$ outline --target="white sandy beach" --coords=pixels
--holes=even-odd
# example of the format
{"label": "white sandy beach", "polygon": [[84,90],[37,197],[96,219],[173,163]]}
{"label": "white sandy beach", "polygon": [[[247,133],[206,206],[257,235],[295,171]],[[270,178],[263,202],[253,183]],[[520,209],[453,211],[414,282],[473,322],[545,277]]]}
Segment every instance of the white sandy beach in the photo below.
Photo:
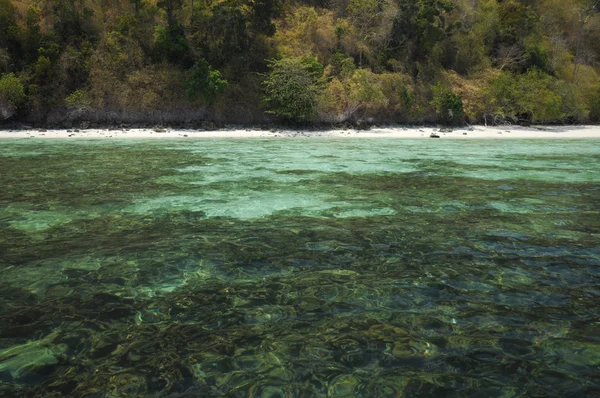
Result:
{"label": "white sandy beach", "polygon": [[439,139],[600,139],[600,126],[534,126],[530,127],[512,126],[475,126],[466,128],[446,129],[427,127],[400,127],[374,127],[369,130],[296,130],[226,129],[211,131],[175,129],[156,130],[152,129],[102,129],[68,130],[64,129],[48,130],[0,130],[0,139],[22,139],[26,138],[49,139],[171,139],[218,138],[300,138],[311,137],[334,138],[342,137],[365,138],[430,139],[431,134],[439,135]]}

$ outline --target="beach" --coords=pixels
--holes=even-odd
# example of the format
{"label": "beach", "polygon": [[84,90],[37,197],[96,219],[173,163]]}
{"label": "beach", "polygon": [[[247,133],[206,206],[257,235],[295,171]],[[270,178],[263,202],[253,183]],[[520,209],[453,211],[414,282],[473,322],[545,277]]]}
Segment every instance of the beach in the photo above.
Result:
{"label": "beach", "polygon": [[9,130],[0,131],[0,139],[20,139],[24,138],[53,139],[161,139],[228,138],[335,138],[339,137],[366,138],[431,139],[433,134],[441,139],[600,139],[600,126],[593,126],[534,126],[530,127],[514,126],[478,126],[455,128],[421,127],[374,127],[368,130],[340,129],[305,130],[301,129],[224,129],[208,131],[202,130],[158,128],[152,129],[87,129],[83,130],[71,129],[47,129]]}

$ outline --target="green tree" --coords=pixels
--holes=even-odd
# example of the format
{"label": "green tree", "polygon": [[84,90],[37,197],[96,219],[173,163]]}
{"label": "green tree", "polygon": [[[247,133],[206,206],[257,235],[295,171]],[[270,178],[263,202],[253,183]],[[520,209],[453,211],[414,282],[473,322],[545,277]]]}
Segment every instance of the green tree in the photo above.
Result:
{"label": "green tree", "polygon": [[212,65],[220,67],[230,64],[241,57],[245,56],[250,48],[251,39],[247,27],[247,20],[240,7],[236,6],[230,1],[226,1],[215,5],[211,10],[201,9],[197,10],[192,23],[191,30],[192,41],[197,51]]}
{"label": "green tree", "polygon": [[272,70],[263,83],[265,91],[264,102],[267,108],[267,112],[274,114],[284,119],[299,122],[306,122],[314,119],[318,109],[318,95],[321,88],[319,82],[322,75],[322,66],[318,69],[314,59],[285,58],[270,63]]}
{"label": "green tree", "polygon": [[434,95],[431,103],[434,107],[441,123],[450,125],[459,123],[461,121],[464,114],[462,99],[460,96],[454,93],[447,88],[439,81],[434,87]]}
{"label": "green tree", "polygon": [[12,72],[8,74],[5,74],[0,77],[0,118],[7,119],[14,115],[18,107],[22,105],[25,102],[26,98],[24,87],[20,79],[16,77]]}
{"label": "green tree", "polygon": [[157,26],[155,32],[155,52],[158,59],[166,60],[174,64],[181,64],[185,65],[190,63],[190,58],[188,42],[184,34],[183,26],[178,24],[174,25],[168,25],[165,27]]}
{"label": "green tree", "polygon": [[223,78],[218,70],[213,69],[205,60],[201,59],[191,68],[188,75],[187,94],[190,99],[194,100],[199,97],[207,104],[211,104],[216,100],[218,95],[225,91],[229,83]]}
{"label": "green tree", "polygon": [[83,111],[89,109],[91,106],[92,102],[87,92],[83,89],[78,89],[65,98],[65,103],[67,107],[74,111]]}
{"label": "green tree", "polygon": [[4,48],[13,56],[21,56],[21,37],[22,33],[21,30],[17,24],[17,10],[10,0],[0,0],[0,49]]}
{"label": "green tree", "polygon": [[173,28],[179,25],[179,24],[176,18],[176,12],[183,7],[184,0],[160,0],[156,3],[158,7],[164,10],[167,16],[167,20],[169,27]]}
{"label": "green tree", "polygon": [[533,121],[542,122],[557,121],[565,117],[562,98],[558,91],[557,81],[551,76],[533,67],[527,73],[514,76],[508,72],[504,72],[492,81],[488,91],[489,105],[489,113],[507,118],[516,119],[528,118]]}
{"label": "green tree", "polygon": [[578,19],[578,23],[579,27],[577,33],[577,41],[575,53],[573,76],[577,78],[578,67],[581,61],[581,51],[583,43],[585,29],[595,15],[600,12],[600,0],[579,0]]}
{"label": "green tree", "polygon": [[98,33],[94,21],[94,13],[92,8],[88,7],[85,0],[54,0],[48,3],[52,6],[53,19],[54,23],[54,31],[58,36],[60,43],[76,44],[83,40],[95,39]]}
{"label": "green tree", "polygon": [[250,2],[252,9],[251,25],[252,31],[256,34],[264,34],[267,36],[272,36],[275,34],[276,28],[272,20],[280,15],[281,5],[279,0],[255,0]]}
{"label": "green tree", "polygon": [[436,43],[449,36],[460,24],[454,24],[448,25],[446,22],[446,15],[454,9],[454,5],[449,0],[398,0],[398,12],[393,23],[391,36],[392,48],[401,49],[407,49],[412,60],[422,59],[431,52]]}

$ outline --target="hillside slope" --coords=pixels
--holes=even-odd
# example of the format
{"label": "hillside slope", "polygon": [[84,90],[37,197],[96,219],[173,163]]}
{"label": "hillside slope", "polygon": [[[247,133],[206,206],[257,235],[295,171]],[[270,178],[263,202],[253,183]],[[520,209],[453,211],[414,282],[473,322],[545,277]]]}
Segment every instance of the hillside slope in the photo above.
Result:
{"label": "hillside slope", "polygon": [[523,122],[584,122],[600,120],[600,7],[600,0],[309,0],[292,2],[275,0],[101,0],[0,0],[0,119],[5,123],[22,122],[69,126],[85,122],[195,125],[217,123],[259,124],[268,121],[289,121],[301,123],[390,122],[416,123],[437,122],[445,124]]}

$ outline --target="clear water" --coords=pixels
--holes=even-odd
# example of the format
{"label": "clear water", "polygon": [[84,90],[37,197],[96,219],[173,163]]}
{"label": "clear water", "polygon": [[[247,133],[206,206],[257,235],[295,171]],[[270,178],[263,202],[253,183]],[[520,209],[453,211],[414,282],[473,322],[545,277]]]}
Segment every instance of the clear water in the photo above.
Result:
{"label": "clear water", "polygon": [[187,141],[0,141],[0,395],[15,397],[187,397],[210,396],[251,397],[390,397],[437,396],[450,397],[593,396],[600,393],[600,141],[432,141],[327,139],[262,140],[205,140]]}

